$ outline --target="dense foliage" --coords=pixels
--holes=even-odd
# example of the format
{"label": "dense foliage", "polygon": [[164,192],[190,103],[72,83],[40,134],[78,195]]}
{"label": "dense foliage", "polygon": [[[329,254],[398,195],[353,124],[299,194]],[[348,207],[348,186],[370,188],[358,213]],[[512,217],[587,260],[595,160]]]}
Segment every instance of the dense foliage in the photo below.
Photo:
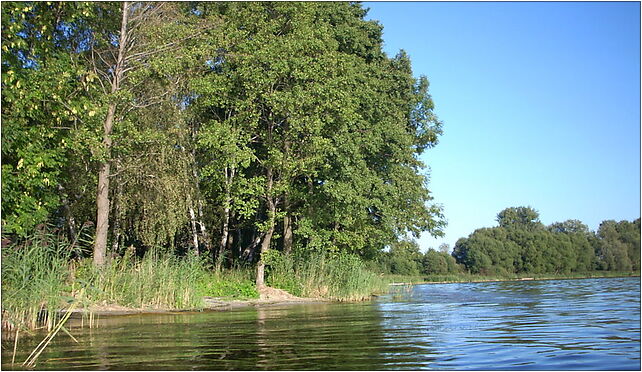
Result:
{"label": "dense foliage", "polygon": [[[65,234],[76,249],[73,257],[91,257],[98,267],[132,250],[140,256],[154,248],[172,254],[195,253],[217,268],[258,264],[257,284],[262,284],[268,250],[312,252],[325,256],[375,258],[388,246],[399,244],[403,237],[428,232],[438,236],[444,224],[440,208],[432,203],[424,165],[418,158],[421,153],[437,144],[441,131],[425,77],[413,78],[410,60],[403,51],[391,58],[382,51],[382,27],[375,21],[366,21],[366,10],[356,3],[234,2],[103,2],[2,2],[2,237],[20,243],[40,225],[49,224]],[[93,244],[77,239],[82,231],[92,237]]]}
{"label": "dense foliage", "polygon": [[500,212],[497,217],[498,226],[478,229],[465,238],[459,239],[451,253],[448,244],[442,244],[438,250],[430,248],[423,254],[416,242],[404,240],[395,243],[372,264],[375,270],[397,275],[412,277],[434,278],[438,280],[462,280],[480,278],[516,278],[527,274],[540,277],[545,274],[557,276],[571,276],[575,273],[600,275],[596,272],[629,273],[640,271],[640,218],[632,222],[607,220],[602,222],[596,232],[590,231],[588,227],[579,220],[569,220],[545,226],[539,221],[539,213],[531,207],[510,207]]}
{"label": "dense foliage", "polygon": [[482,228],[475,231],[466,238],[459,239],[454,247],[452,255],[468,271],[475,274],[500,275],[519,273],[556,273],[587,272],[597,270],[624,271],[640,271],[640,218],[632,222],[624,221],[617,222],[610,220],[602,222],[597,232],[591,232],[586,225],[577,220],[570,220],[545,226],[539,220],[539,213],[530,207],[506,208],[498,214],[498,227]]}

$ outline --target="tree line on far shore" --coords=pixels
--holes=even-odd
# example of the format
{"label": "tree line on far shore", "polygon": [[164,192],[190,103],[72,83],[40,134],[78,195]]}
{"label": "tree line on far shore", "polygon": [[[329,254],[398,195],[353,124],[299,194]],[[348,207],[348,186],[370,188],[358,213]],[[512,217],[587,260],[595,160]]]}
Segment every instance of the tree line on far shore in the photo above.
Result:
{"label": "tree line on far shore", "polygon": [[597,231],[590,231],[587,225],[578,220],[570,220],[559,222],[546,226],[540,222],[538,212],[530,207],[511,207],[500,212],[497,217],[498,226],[477,229],[467,237],[459,239],[450,254],[448,245],[442,245],[439,250],[429,249],[425,254],[421,253],[417,244],[411,241],[407,241],[395,244],[379,261],[385,270],[395,274],[413,275],[426,274],[448,274],[465,273],[493,276],[509,276],[515,274],[568,274],[577,272],[608,271],[630,272],[640,271],[640,218],[633,221],[622,221],[606,220],[601,223]]}

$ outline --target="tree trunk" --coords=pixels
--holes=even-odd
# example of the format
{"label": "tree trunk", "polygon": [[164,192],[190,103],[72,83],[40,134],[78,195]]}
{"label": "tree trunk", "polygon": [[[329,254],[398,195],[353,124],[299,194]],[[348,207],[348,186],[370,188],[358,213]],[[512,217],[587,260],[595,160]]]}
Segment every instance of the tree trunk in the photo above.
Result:
{"label": "tree trunk", "polygon": [[[116,189],[116,195],[113,201],[113,215],[116,217],[113,219],[112,236],[112,248],[111,250],[112,254],[117,254],[119,251],[120,235],[121,237],[120,228],[120,215],[119,211],[120,207],[120,198],[122,194],[122,186],[119,182]],[[118,172],[118,167],[116,167],[116,172]]]}
{"label": "tree trunk", "polygon": [[283,253],[287,254],[291,253],[293,242],[292,225],[292,221],[289,215],[290,211],[289,210],[289,202],[286,194],[284,201],[283,207],[286,213],[283,220],[283,229],[284,233],[283,240]]}
{"label": "tree trunk", "polygon": [[205,222],[204,221],[202,200],[199,199],[198,204],[198,217],[197,223],[199,227],[201,236],[201,242],[204,246],[204,250],[207,251],[211,250],[211,242],[208,231],[207,231]]}
{"label": "tree trunk", "polygon": [[265,233],[263,233],[258,236],[256,236],[256,231],[253,235],[251,244],[243,250],[242,254],[242,258],[246,260],[248,262],[252,262],[256,248],[262,240],[265,235]]}
{"label": "tree trunk", "polygon": [[229,229],[230,209],[227,205],[224,209],[224,217],[222,229],[222,235],[221,240],[219,244],[218,251],[216,259],[216,271],[220,271],[222,265],[223,259],[224,254],[227,246],[228,241]]}
{"label": "tree trunk", "polygon": [[225,167],[225,179],[226,199],[224,205],[224,211],[222,231],[222,235],[216,259],[216,271],[220,271],[228,241],[229,231],[230,209],[231,201],[231,185],[234,179],[235,175],[235,167]]}
{"label": "tree trunk", "polygon": [[272,168],[268,167],[266,171],[267,184],[266,191],[266,198],[268,209],[268,229],[266,232],[262,242],[260,252],[261,256],[257,268],[256,286],[259,290],[265,286],[264,281],[265,264],[263,258],[264,254],[268,251],[275,228],[275,221],[276,207],[273,195],[272,196],[273,178]]}
{"label": "tree trunk", "polygon": [[[274,224],[273,220],[268,230],[265,235],[261,244],[261,249],[260,251],[262,256],[269,248],[271,241],[272,236],[274,232]],[[261,257],[257,267],[257,271],[256,284],[258,288],[265,286],[264,281],[264,275],[265,265],[262,257]]]}
{"label": "tree trunk", "polygon": [[199,244],[197,227],[196,216],[194,211],[193,204],[190,199],[190,203],[189,210],[191,227],[194,247],[194,251],[198,256],[199,254]]}
{"label": "tree trunk", "polygon": [[[99,168],[97,193],[96,202],[97,209],[96,226],[96,235],[93,253],[93,263],[98,266],[105,264],[105,259],[109,226],[109,190],[110,162],[112,142],[111,137],[116,109],[116,102],[111,102],[108,107],[108,111],[103,126],[103,147],[105,151],[105,158]],[[120,89],[120,84],[124,69],[124,63],[125,51],[127,44],[127,33],[129,6],[129,2],[123,2],[122,9],[122,15],[118,51],[118,55],[114,69],[111,84],[111,93],[114,94]]]}
{"label": "tree trunk", "polygon": [[[100,166],[98,178],[98,188],[96,202],[97,207],[96,230],[96,235],[93,253],[93,260],[94,264],[99,266],[105,264],[105,259],[109,226],[109,218],[110,200],[109,202],[110,164],[109,159],[105,159]],[[111,134],[116,106],[115,104],[110,104],[108,110],[107,116],[104,123],[104,132],[103,145],[107,152],[107,157],[109,158],[112,143],[111,138]]]}
{"label": "tree trunk", "polygon": [[58,185],[58,190],[62,197],[61,201],[63,206],[64,213],[68,228],[69,237],[71,241],[75,243],[76,239],[77,231],[75,220],[71,212],[69,201],[66,194],[65,190],[62,185]]}

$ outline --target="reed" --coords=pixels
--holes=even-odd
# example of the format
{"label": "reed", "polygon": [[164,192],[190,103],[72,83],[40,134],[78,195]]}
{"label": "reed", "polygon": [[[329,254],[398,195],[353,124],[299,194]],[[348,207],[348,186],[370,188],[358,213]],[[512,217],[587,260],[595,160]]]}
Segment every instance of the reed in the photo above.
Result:
{"label": "reed", "polygon": [[[34,368],[38,358],[45,349],[61,329],[68,335],[77,343],[79,342],[69,333],[64,326],[67,321],[75,308],[79,302],[74,301],[69,307],[66,312],[64,316],[59,320],[55,326],[44,338],[36,347],[22,364],[28,368]],[[14,354],[12,358],[12,365],[15,359],[15,345],[14,347]],[[81,290],[79,295],[82,299],[83,291],[85,290]],[[16,331],[16,343],[17,345],[18,335]]]}
{"label": "reed", "polygon": [[70,249],[68,242],[52,234],[44,232],[36,232],[22,242],[2,249],[2,292],[3,332],[25,329],[34,329],[40,326],[45,326],[48,331],[52,330],[57,321],[57,312],[66,302],[69,298],[64,294],[68,289],[67,281],[70,275],[68,264]]}
{"label": "reed", "polygon": [[206,274],[205,264],[198,256],[191,255],[183,258],[168,254],[163,254],[156,251],[150,251],[141,259],[127,255],[121,258],[117,258],[102,267],[95,267],[90,260],[83,260],[76,271],[77,280],[87,288],[88,296],[94,304],[115,304],[137,308],[188,309],[196,309],[204,307],[203,302],[195,284],[200,281]]}
{"label": "reed", "polygon": [[269,251],[270,255],[265,259],[268,266],[267,281],[268,285],[286,290],[295,295],[309,297],[317,297],[343,301],[358,301],[370,298],[374,293],[383,293],[388,290],[386,282],[381,276],[369,271],[361,260],[357,256],[346,254],[308,253],[304,255],[286,255],[276,251]]}

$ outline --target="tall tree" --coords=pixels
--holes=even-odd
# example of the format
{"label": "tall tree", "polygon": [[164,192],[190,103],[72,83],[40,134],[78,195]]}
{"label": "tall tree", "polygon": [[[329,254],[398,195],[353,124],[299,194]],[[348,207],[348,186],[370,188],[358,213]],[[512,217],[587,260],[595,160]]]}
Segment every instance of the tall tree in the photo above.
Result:
{"label": "tall tree", "polygon": [[[268,3],[226,3],[211,5],[226,16],[225,45],[219,58],[211,61],[211,74],[198,85],[202,89],[195,101],[213,120],[200,120],[205,125],[215,129],[204,129],[202,133],[216,133],[226,128],[241,135],[230,138],[232,154],[250,150],[249,161],[235,170],[235,180],[253,179],[260,180],[254,196],[262,253],[274,246],[289,252],[295,244],[313,249],[346,249],[363,255],[374,254],[406,232],[440,231],[439,208],[425,204],[431,199],[426,188],[426,177],[418,173],[423,166],[416,158],[417,154],[436,143],[441,123],[434,117],[425,79],[414,80],[407,57],[387,58],[381,50],[381,26],[363,19],[365,12],[358,4]],[[231,164],[209,160],[222,179],[229,179]],[[257,280],[261,286],[263,263],[259,261]],[[227,217],[222,218],[222,243],[225,239]],[[228,208],[222,207],[223,216],[228,215]],[[273,237],[279,235],[283,238],[275,243]],[[229,195],[222,187],[218,193]]]}
{"label": "tall tree", "polygon": [[199,23],[195,14],[181,3],[143,2],[123,2],[118,15],[117,28],[104,30],[95,29],[91,36],[89,55],[93,73],[97,76],[103,89],[102,94],[106,103],[106,112],[103,120],[101,155],[99,163],[96,205],[96,235],[94,247],[94,263],[101,266],[104,262],[109,230],[111,168],[113,161],[113,135],[118,125],[125,125],[129,117],[138,110],[151,107],[167,101],[180,106],[181,64],[184,59],[190,60],[187,48],[192,40],[212,28],[211,24]]}

